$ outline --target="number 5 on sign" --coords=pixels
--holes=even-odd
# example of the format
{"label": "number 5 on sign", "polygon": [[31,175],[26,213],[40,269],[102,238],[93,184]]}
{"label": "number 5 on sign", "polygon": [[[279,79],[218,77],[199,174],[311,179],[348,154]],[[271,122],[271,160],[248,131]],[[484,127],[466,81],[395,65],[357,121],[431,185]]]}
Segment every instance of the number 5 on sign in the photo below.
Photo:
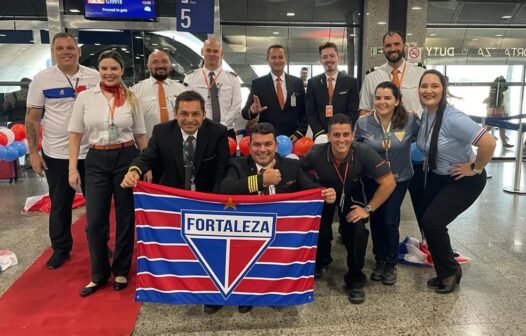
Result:
{"label": "number 5 on sign", "polygon": [[213,33],[214,21],[214,0],[179,0],[176,2],[177,24],[177,31],[197,33]]}

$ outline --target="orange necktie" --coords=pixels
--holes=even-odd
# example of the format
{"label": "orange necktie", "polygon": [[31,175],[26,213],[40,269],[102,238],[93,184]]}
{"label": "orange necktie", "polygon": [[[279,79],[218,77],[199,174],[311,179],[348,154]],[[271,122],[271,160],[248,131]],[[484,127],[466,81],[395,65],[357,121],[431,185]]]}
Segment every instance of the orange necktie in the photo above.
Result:
{"label": "orange necktie", "polygon": [[285,103],[281,81],[282,80],[278,77],[276,80],[276,91],[278,99],[281,109],[282,110],[284,109]]}
{"label": "orange necktie", "polygon": [[160,122],[164,122],[169,120],[168,116],[168,112],[166,104],[166,99],[165,92],[162,81],[157,81],[158,87],[158,96],[160,112]]}
{"label": "orange necktie", "polygon": [[329,100],[331,100],[333,96],[334,91],[334,87],[333,83],[334,79],[332,76],[329,76],[328,79],[328,90]]}
{"label": "orange necktie", "polygon": [[399,89],[400,87],[400,82],[398,74],[399,76],[399,70],[396,68],[395,67],[392,71],[392,80],[393,84],[395,84]]}

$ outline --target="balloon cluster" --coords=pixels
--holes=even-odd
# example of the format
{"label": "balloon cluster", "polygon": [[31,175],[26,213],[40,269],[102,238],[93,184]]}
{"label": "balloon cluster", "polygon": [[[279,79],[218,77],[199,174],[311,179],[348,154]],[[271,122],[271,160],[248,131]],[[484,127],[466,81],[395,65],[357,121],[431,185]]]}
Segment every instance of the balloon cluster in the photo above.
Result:
{"label": "balloon cluster", "polygon": [[0,128],[0,160],[8,161],[12,161],[17,159],[22,156],[28,153],[28,143],[26,139],[26,133],[25,126],[21,124],[14,124],[11,129],[5,128]]}
{"label": "balloon cluster", "polygon": [[[300,157],[304,155],[310,150],[314,143],[312,139],[307,137],[303,137],[298,140],[293,144],[291,140],[288,136],[284,135],[280,135],[276,137],[277,148],[277,152],[280,156],[298,159]],[[241,155],[246,156],[250,155],[250,136],[245,136],[239,143],[239,148]]]}

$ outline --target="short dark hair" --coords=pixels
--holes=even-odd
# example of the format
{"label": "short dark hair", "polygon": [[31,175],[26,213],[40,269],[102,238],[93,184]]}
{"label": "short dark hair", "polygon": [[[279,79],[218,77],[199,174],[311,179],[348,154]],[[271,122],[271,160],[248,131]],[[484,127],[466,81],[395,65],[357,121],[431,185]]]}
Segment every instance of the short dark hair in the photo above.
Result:
{"label": "short dark hair", "polygon": [[121,67],[121,69],[124,69],[124,62],[123,58],[120,53],[114,50],[111,49],[109,50],[104,51],[99,55],[97,64],[101,64],[99,63],[104,59],[110,58],[116,60],[114,61],[118,62]]}
{"label": "short dark hair", "polygon": [[204,99],[198,92],[190,90],[191,91],[185,91],[179,94],[176,99],[175,106],[175,112],[177,112],[179,108],[180,102],[187,101],[199,101],[201,109],[202,112],[205,113],[205,103]]}
{"label": "short dark hair", "polygon": [[335,43],[333,42],[326,42],[324,43],[318,47],[320,56],[322,51],[323,50],[329,48],[334,48],[337,53],[338,53],[338,49]]}
{"label": "short dark hair", "polygon": [[250,140],[252,140],[252,135],[255,134],[267,135],[268,134],[273,134],[275,140],[276,136],[276,133],[274,128],[273,125],[267,122],[262,122],[254,125],[250,128]]}
{"label": "short dark hair", "polygon": [[30,84],[33,81],[29,78],[25,77],[21,79],[20,82],[21,83],[20,87],[24,89],[28,89]]}
{"label": "short dark hair", "polygon": [[269,56],[269,54],[271,49],[283,49],[284,51],[285,56],[287,56],[287,51],[285,47],[283,45],[279,44],[271,44],[267,49],[267,60]]}
{"label": "short dark hair", "polygon": [[353,127],[352,122],[349,116],[345,114],[341,113],[337,113],[328,121],[328,125],[327,128],[330,133],[331,127],[332,125],[337,124],[348,124],[351,126],[351,130],[353,130]]}
{"label": "short dark hair", "polygon": [[51,45],[53,47],[56,40],[56,39],[61,38],[68,38],[72,39],[75,43],[77,46],[77,42],[76,39],[72,34],[65,32],[60,32],[56,34],[53,37]]}
{"label": "short dark hair", "polygon": [[399,31],[396,31],[392,30],[394,31],[389,31],[384,35],[382,40],[382,44],[385,44],[385,40],[387,36],[399,35],[401,38],[403,44],[405,44],[405,38],[403,34]]}
{"label": "short dark hair", "polygon": [[308,71],[309,70],[308,67],[303,67],[302,66],[301,71],[306,70]]}

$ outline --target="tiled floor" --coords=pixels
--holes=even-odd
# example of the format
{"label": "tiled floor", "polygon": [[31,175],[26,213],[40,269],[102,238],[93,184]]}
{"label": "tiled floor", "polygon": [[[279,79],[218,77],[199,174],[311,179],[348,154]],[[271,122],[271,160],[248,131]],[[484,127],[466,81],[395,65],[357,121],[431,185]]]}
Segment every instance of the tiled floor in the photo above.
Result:
{"label": "tiled floor", "polygon": [[[314,303],[302,306],[286,308],[254,308],[249,314],[239,314],[236,309],[226,307],[213,316],[204,315],[202,307],[193,305],[181,306],[143,304],[133,335],[169,335],[176,334],[199,335],[397,335],[526,335],[526,201],[526,197],[503,193],[502,187],[513,183],[513,163],[498,162],[490,165],[489,170],[492,175],[480,199],[449,227],[454,247],[472,259],[472,263],[464,267],[464,276],[459,290],[450,295],[439,295],[425,287],[426,280],[434,275],[433,269],[423,267],[398,266],[399,280],[395,286],[389,287],[369,281],[366,286],[367,300],[363,305],[353,305],[348,302],[342,279],[344,271],[343,248],[340,244],[335,246],[335,260],[326,276],[316,283],[316,299]],[[39,254],[49,245],[47,233],[47,216],[39,214],[21,215],[20,211],[26,196],[45,193],[46,183],[30,174],[21,178],[18,183],[12,185],[0,181],[0,249],[9,249],[17,254],[20,264],[0,274],[0,294],[4,292]],[[403,208],[401,235],[419,236],[408,201]],[[370,243],[365,267],[368,275],[373,265]],[[85,210],[76,210],[76,218]]]}

